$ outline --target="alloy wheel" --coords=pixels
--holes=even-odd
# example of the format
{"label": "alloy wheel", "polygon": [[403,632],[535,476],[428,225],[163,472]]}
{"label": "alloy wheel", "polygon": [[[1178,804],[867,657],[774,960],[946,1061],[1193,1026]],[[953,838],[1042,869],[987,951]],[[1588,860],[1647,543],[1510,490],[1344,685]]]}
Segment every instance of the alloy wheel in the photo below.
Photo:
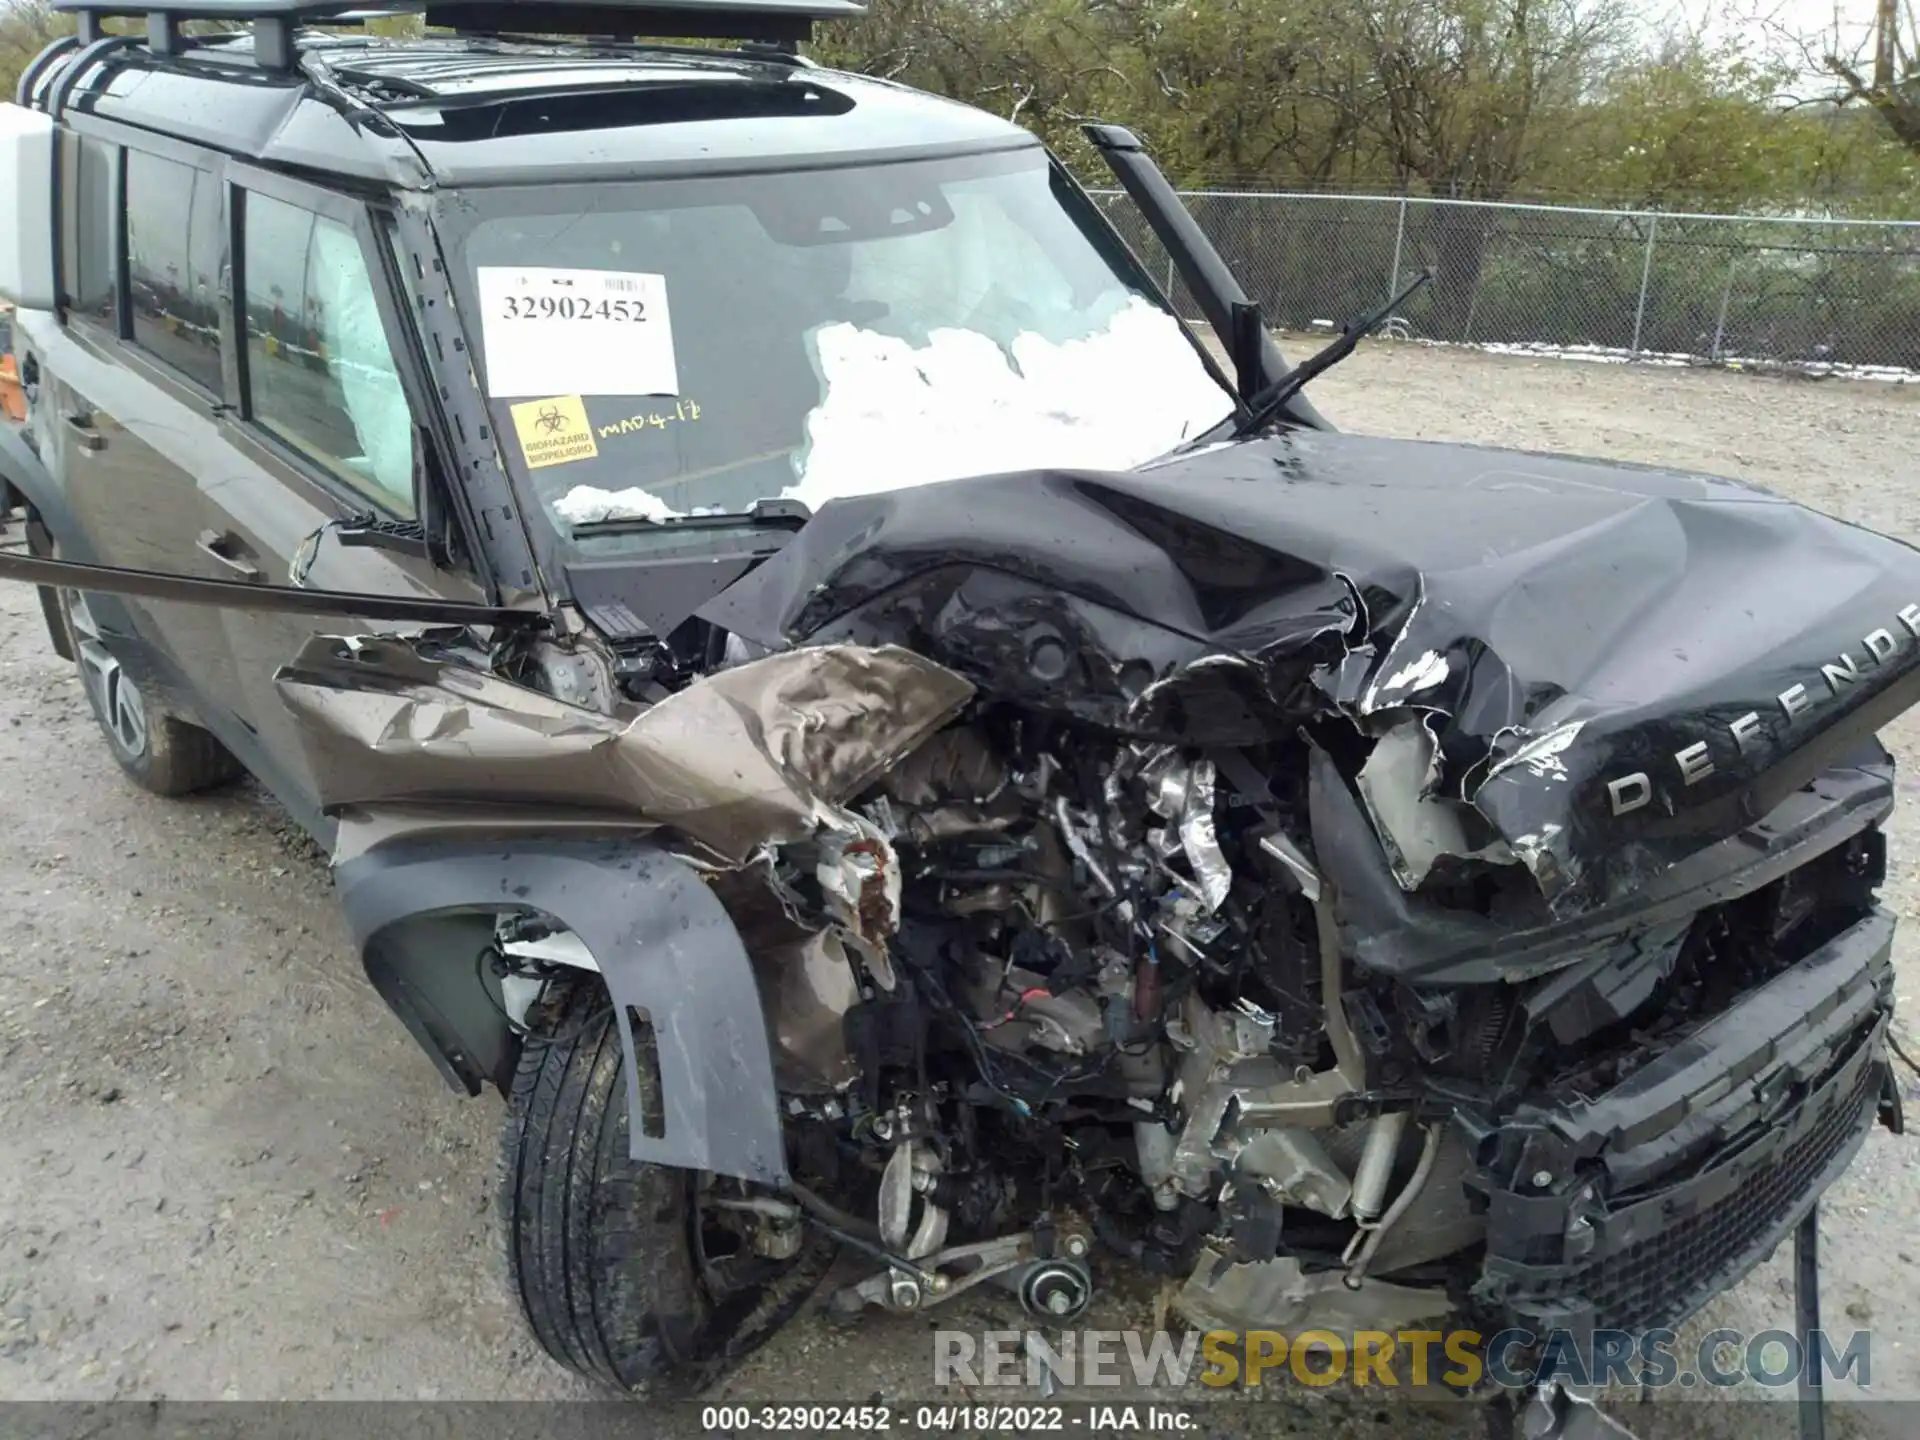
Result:
{"label": "alloy wheel", "polygon": [[83,592],[67,591],[66,596],[69,624],[82,679],[113,743],[128,759],[138,759],[146,753],[149,741],[145,707],[137,686],[105,644]]}

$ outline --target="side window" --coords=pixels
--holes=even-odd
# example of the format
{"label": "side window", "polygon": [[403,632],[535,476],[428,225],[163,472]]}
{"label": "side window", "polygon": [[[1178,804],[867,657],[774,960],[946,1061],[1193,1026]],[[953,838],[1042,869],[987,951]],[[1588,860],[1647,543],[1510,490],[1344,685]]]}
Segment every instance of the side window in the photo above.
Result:
{"label": "side window", "polygon": [[128,266],[134,343],[216,393],[222,390],[218,277],[226,259],[220,184],[216,178],[191,166],[129,149],[125,155]]}
{"label": "side window", "polygon": [[247,193],[244,212],[246,361],[252,419],[390,513],[413,519],[413,422],[377,307],[372,277],[354,231],[342,224],[263,194]]}
{"label": "side window", "polygon": [[64,282],[72,313],[117,329],[119,195],[115,148],[92,137],[72,136],[69,152],[71,163],[64,221],[66,228],[66,271]]}

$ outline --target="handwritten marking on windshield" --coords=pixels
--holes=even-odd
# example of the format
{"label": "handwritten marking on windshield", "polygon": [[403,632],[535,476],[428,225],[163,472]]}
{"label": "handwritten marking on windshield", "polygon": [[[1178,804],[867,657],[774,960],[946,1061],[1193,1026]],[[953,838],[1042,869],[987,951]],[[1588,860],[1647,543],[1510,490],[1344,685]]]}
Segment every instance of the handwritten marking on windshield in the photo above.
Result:
{"label": "handwritten marking on windshield", "polygon": [[597,426],[598,434],[603,440],[650,430],[662,430],[673,424],[701,420],[702,408],[696,401],[684,400],[677,401],[672,411],[656,410],[636,413],[613,423]]}

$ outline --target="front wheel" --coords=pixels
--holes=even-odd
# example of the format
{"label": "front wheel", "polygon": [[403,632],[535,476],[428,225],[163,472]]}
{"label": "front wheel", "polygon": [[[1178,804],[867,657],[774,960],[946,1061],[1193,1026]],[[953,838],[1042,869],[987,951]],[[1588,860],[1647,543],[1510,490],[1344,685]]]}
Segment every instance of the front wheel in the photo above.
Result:
{"label": "front wheel", "polygon": [[[525,1044],[512,1087],[504,1133],[498,1197],[512,1287],[534,1335],[555,1360],[588,1378],[616,1389],[688,1394],[705,1387],[766,1340],[797,1312],[833,1262],[834,1245],[811,1229],[778,1237],[738,1184],[631,1160],[620,1033],[605,993],[596,984],[572,986]],[[657,1105],[648,1064],[641,1064],[642,1105]]]}

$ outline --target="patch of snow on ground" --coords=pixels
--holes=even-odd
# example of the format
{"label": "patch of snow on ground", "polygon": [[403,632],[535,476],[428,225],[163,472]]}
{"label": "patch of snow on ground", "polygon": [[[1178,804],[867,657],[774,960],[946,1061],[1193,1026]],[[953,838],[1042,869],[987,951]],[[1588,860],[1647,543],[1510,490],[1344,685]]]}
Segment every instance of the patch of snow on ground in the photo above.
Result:
{"label": "patch of snow on ground", "polygon": [[1713,368],[1795,374],[1818,378],[1835,378],[1895,383],[1920,382],[1920,371],[1894,366],[1847,364],[1821,361],[1773,360],[1728,355],[1717,359],[1681,352],[1661,352],[1585,344],[1560,345],[1543,342],[1449,342],[1421,339],[1415,342],[1429,347],[1470,349],[1490,354],[1549,358],[1591,363]]}

